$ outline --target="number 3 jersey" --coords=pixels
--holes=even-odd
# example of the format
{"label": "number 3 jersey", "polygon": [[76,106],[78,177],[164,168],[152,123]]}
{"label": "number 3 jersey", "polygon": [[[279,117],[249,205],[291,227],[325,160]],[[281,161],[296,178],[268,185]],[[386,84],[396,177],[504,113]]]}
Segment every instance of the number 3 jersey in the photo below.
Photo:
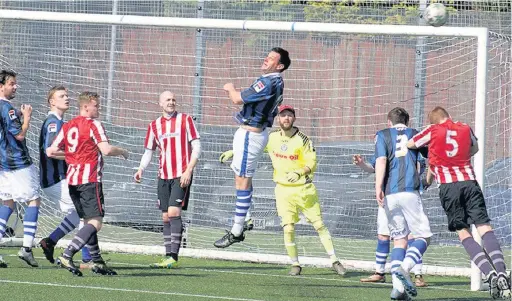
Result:
{"label": "number 3 jersey", "polygon": [[386,195],[406,191],[410,192],[419,190],[420,186],[420,180],[418,172],[417,165],[419,154],[418,150],[409,150],[406,143],[419,131],[407,127],[403,124],[396,124],[393,127],[378,131],[375,137],[375,158],[383,157],[387,158],[383,189]]}
{"label": "number 3 jersey", "polygon": [[103,163],[102,155],[97,145],[99,142],[109,142],[102,124],[98,121],[90,118],[79,116],[64,124],[51,146],[57,146],[65,152],[65,160],[68,165],[66,176],[68,185],[80,185],[95,182],[101,182]]}

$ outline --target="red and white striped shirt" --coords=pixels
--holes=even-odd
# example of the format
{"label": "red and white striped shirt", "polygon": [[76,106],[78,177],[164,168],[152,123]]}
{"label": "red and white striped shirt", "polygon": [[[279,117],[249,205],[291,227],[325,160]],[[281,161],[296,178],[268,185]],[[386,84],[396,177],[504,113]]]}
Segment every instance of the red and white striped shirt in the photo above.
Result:
{"label": "red and white striped shirt", "polygon": [[459,122],[454,122],[449,119],[445,122],[440,124],[431,125],[416,135],[412,138],[417,148],[427,145],[429,146],[428,154],[429,164],[436,177],[436,181],[440,184],[458,182],[462,181],[475,180],[475,176],[471,161],[471,147],[478,142],[469,125]]}
{"label": "red and white striped shirt", "polygon": [[52,148],[56,146],[60,149],[64,150],[65,156],[65,160],[68,165],[67,175],[66,176],[68,185],[80,185],[88,183],[101,182],[103,163],[102,155],[97,145],[99,142],[109,142],[102,124],[99,121],[81,116],[79,116],[65,123],[52,144]]}
{"label": "red and white striped shirt", "polygon": [[145,149],[155,150],[157,146],[160,150],[159,163],[159,170],[158,174],[161,179],[174,179],[180,177],[187,167],[191,159],[191,141],[200,138],[192,117],[186,114],[176,112],[170,117],[160,117],[149,124],[145,141]]}

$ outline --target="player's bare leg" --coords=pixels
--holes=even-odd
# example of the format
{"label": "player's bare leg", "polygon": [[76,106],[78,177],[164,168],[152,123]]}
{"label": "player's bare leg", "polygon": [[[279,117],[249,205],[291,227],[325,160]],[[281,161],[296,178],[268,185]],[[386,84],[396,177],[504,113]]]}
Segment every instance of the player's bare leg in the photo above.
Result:
{"label": "player's bare leg", "polygon": [[235,175],[235,184],[237,192],[237,197],[236,212],[233,225],[231,231],[227,231],[227,233],[220,239],[215,242],[213,246],[220,248],[226,248],[235,243],[241,242],[245,240],[244,228],[244,224],[246,215],[249,210],[251,204],[252,192],[252,177],[242,177]]}

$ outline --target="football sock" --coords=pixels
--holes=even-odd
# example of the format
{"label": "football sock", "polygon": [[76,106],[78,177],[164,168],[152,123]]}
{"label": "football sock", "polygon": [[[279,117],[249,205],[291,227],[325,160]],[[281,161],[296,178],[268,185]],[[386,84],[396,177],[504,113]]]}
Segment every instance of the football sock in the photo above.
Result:
{"label": "football sock", "polygon": [[384,240],[378,239],[375,255],[375,265],[376,273],[383,274],[385,273],[385,266],[387,258],[389,254],[390,248],[390,240]]}
{"label": "football sock", "polygon": [[7,227],[7,223],[11,214],[12,214],[13,210],[8,206],[3,205],[1,206],[0,207],[0,238],[2,238],[5,234]]}
{"label": "football sock", "polygon": [[92,225],[91,224],[87,224],[81,229],[80,229],[68,246],[64,252],[63,256],[69,259],[70,259],[81,249],[82,249],[85,244],[90,240],[92,236],[96,234],[97,232],[96,228]]}
{"label": "football sock", "polygon": [[164,244],[166,256],[170,256],[171,252],[171,230],[170,223],[168,222],[164,222],[163,225],[163,230]]}
{"label": "football sock", "polygon": [[70,210],[66,216],[62,221],[58,227],[49,235],[49,237],[53,243],[54,244],[56,244],[60,239],[73,230],[77,227],[80,221],[80,219],[76,211],[74,210]]}
{"label": "football sock", "polygon": [[473,237],[468,237],[461,242],[470,258],[487,278],[493,269],[484,252],[481,246],[475,241]]}
{"label": "football sock", "polygon": [[[81,250],[82,261],[86,263],[92,260],[92,258],[90,254],[89,250],[87,247],[83,247]],[[84,224],[82,220],[81,219],[78,226],[78,230],[82,229],[84,226]]]}
{"label": "football sock", "polygon": [[413,241],[409,246],[406,252],[405,258],[403,262],[402,266],[405,272],[410,272],[413,267],[421,261],[421,259],[427,248],[427,244],[426,240],[422,238],[418,238]]}
{"label": "football sock", "polygon": [[391,252],[391,270],[393,287],[399,291],[400,292],[404,292],[404,288],[403,285],[397,277],[396,278],[395,272],[402,264],[405,257],[406,251],[405,249],[401,248],[394,248]]}
{"label": "football sock", "polygon": [[39,207],[35,206],[28,206],[25,211],[23,224],[24,228],[23,245],[23,247],[31,249],[33,245],[33,242],[37,228],[37,224],[39,209]]}
{"label": "football sock", "polygon": [[170,217],[171,242],[170,249],[171,256],[174,260],[178,261],[178,256],[181,244],[182,235],[183,227],[182,220],[181,216],[177,216],[175,217]]}
{"label": "football sock", "polygon": [[87,249],[88,249],[89,252],[92,260],[94,261],[92,262],[98,261],[102,259],[101,256],[100,250],[98,244],[98,239],[97,232],[94,232],[85,246],[82,250]]}
{"label": "football sock", "polygon": [[252,189],[248,190],[237,190],[236,193],[237,193],[236,210],[234,219],[234,223],[232,227],[231,232],[236,238],[241,235],[243,231],[243,227],[248,210],[249,211],[251,204],[252,193]]}
{"label": "football sock", "polygon": [[485,233],[482,237],[482,241],[484,248],[491,259],[497,273],[506,273],[506,267],[503,254],[498,241],[493,231],[492,230]]}

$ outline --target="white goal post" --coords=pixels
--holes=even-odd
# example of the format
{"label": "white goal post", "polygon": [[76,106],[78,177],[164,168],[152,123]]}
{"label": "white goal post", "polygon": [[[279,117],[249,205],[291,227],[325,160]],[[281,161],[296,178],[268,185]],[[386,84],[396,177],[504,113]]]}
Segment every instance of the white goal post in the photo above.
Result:
{"label": "white goal post", "polygon": [[[474,168],[477,180],[481,186],[485,188],[486,118],[487,78],[489,33],[487,28],[475,27],[442,27],[420,26],[385,25],[336,24],[324,23],[290,22],[256,21],[187,18],[150,17],[125,15],[91,14],[65,13],[11,10],[0,10],[0,20],[36,21],[47,22],[63,22],[77,24],[92,24],[129,26],[186,28],[201,29],[224,29],[244,31],[250,31],[324,33],[366,35],[386,35],[417,37],[421,36],[444,37],[465,37],[477,39],[476,67],[474,105],[474,128],[478,141],[480,151],[474,156]],[[227,259],[248,260],[262,262],[286,262],[287,257],[256,253],[230,252],[187,248],[183,250],[184,255]],[[119,251],[148,251],[148,248],[139,249],[123,242],[125,244],[106,243],[101,247]],[[477,268],[473,266],[471,274],[471,290],[477,290],[481,288],[481,275]],[[455,274],[468,276],[469,268],[449,268],[451,272],[436,266],[436,271],[443,275]],[[345,260],[351,267],[358,268],[372,269],[372,262],[362,262],[358,265],[357,261]],[[327,261],[312,259],[309,263],[324,265]],[[162,249],[158,247],[149,253],[158,253]],[[289,50],[293,56],[293,49]]]}

